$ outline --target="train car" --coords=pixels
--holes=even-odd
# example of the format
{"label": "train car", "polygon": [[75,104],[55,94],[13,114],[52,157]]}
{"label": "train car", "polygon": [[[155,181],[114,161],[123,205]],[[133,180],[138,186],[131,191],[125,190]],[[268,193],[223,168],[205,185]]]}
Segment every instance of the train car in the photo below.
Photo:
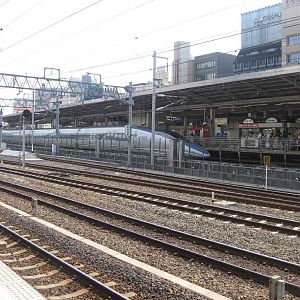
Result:
{"label": "train car", "polygon": [[[34,130],[34,146],[51,147],[52,144],[57,144],[63,148],[73,148],[85,150],[94,150],[98,147],[101,150],[113,150],[117,151],[122,149],[124,150],[128,148],[128,138],[126,137],[124,127],[104,127],[82,128],[67,128],[59,129],[60,133],[58,137],[56,136],[55,129],[40,129]],[[132,150],[141,153],[150,153],[151,141],[152,134],[150,129],[142,127],[132,126]],[[172,132],[155,131],[155,153],[161,154],[168,153],[171,147],[177,146],[177,142],[183,138],[176,133]],[[210,153],[198,144],[186,141],[184,142],[184,152],[186,157],[206,159],[210,157]],[[9,145],[16,144],[20,145],[22,137],[22,130],[5,130],[3,133],[3,142],[5,142]],[[31,140],[31,130],[26,130],[26,144],[30,144]]]}

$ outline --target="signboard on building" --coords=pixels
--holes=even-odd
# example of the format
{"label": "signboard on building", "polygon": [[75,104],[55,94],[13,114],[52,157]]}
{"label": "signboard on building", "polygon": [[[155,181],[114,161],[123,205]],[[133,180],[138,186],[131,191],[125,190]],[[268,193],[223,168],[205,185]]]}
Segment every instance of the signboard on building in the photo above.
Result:
{"label": "signboard on building", "polygon": [[298,4],[300,4],[300,0],[285,0],[284,4],[285,2],[285,6],[290,6]]}
{"label": "signboard on building", "polygon": [[270,117],[266,119],[265,123],[277,123],[278,122],[277,118],[273,117]]}
{"label": "signboard on building", "polygon": [[243,129],[252,128],[258,128],[258,123],[254,123],[254,120],[251,118],[248,118],[244,119],[242,124],[238,124],[238,127]]}
{"label": "signboard on building", "polygon": [[215,118],[215,125],[228,125],[228,118]]}
{"label": "signboard on building", "polygon": [[277,4],[262,8],[257,10],[242,14],[242,35],[241,39],[242,49],[256,46],[280,40],[282,39],[282,23],[281,25],[282,17],[282,2]]}
{"label": "signboard on building", "polygon": [[253,124],[254,122],[255,121],[251,118],[247,118],[243,120],[243,124]]}
{"label": "signboard on building", "polygon": [[239,124],[239,126],[238,127],[243,129],[244,127],[244,129],[247,128],[258,128],[258,124],[256,123],[250,124],[252,123],[247,123],[245,124]]}

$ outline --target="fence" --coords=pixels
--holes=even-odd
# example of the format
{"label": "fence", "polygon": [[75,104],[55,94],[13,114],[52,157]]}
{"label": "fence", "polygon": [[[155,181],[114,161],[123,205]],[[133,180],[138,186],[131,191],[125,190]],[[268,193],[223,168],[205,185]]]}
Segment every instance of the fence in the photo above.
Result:
{"label": "fence", "polygon": [[[149,170],[178,175],[191,176],[212,181],[227,181],[233,183],[252,185],[257,187],[264,188],[265,182],[265,168],[261,166],[256,167],[213,162],[209,161],[185,161],[180,164],[179,161],[175,161],[173,166],[169,166],[167,160],[163,157],[155,157],[155,166],[151,165],[149,156],[137,155],[132,155],[132,168],[135,169]],[[283,189],[292,190],[296,192],[300,192],[300,169],[271,168],[271,166],[268,170],[268,188]],[[127,166],[127,154],[122,153],[102,152],[97,154],[93,151],[89,151],[69,149],[60,149],[60,155],[68,157],[109,162],[123,166]],[[37,152],[51,155],[51,149],[41,147],[36,149]]]}
{"label": "fence", "polygon": [[212,137],[206,138],[202,138],[193,136],[193,137],[190,136],[185,138],[189,139],[187,140],[200,144],[206,148],[240,151],[254,149],[252,150],[265,151],[280,151],[284,152],[293,151],[300,151],[300,140],[289,139],[273,138],[268,139],[248,138],[237,139],[217,138]]}

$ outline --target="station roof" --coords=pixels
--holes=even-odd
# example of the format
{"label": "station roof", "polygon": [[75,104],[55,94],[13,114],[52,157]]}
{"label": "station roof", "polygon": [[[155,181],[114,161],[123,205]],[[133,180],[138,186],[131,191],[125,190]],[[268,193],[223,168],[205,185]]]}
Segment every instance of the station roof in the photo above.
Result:
{"label": "station roof", "polygon": [[[248,73],[208,80],[188,83],[174,86],[169,86],[156,89],[157,98],[156,107],[165,110],[180,111],[187,110],[200,109],[212,107],[223,109],[234,107],[265,105],[283,105],[288,104],[295,105],[300,104],[300,65],[289,67],[257,72]],[[98,116],[111,115],[126,115],[128,110],[127,106],[115,100],[95,99],[76,104],[62,105],[60,111],[60,119],[62,122],[76,118],[80,120],[94,119]],[[152,100],[152,90],[150,86],[149,90],[133,92],[134,105],[133,111],[151,111]],[[3,116],[5,122],[12,123],[20,121],[18,115],[14,115]],[[51,119],[55,117],[54,114],[48,115],[41,111],[37,113],[36,119]]]}

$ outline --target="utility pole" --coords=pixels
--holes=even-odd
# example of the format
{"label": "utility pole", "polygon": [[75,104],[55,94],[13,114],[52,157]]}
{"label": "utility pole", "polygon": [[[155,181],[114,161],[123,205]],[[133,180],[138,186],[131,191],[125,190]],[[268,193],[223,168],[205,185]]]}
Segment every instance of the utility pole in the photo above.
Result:
{"label": "utility pole", "polygon": [[22,133],[23,131],[22,136],[22,169],[26,168],[25,167],[25,138],[26,140],[25,133],[25,117],[26,116],[22,115]]}
{"label": "utility pole", "polygon": [[32,130],[31,135],[31,151],[33,154],[34,148],[34,122],[35,106],[35,95],[33,90],[32,99],[32,115],[31,132]]}
{"label": "utility pole", "polygon": [[157,58],[164,59],[166,59],[168,62],[168,58],[166,57],[157,56],[156,51],[154,51],[153,54],[153,77],[152,96],[152,121],[151,140],[151,164],[154,168],[155,161],[154,159],[155,139],[155,135],[156,117],[156,84],[157,80],[156,75],[156,62]]}
{"label": "utility pole", "polygon": [[156,118],[155,120],[156,114],[155,116],[156,112],[156,51],[154,51],[153,56],[153,77],[152,96],[152,114],[151,141],[151,164],[154,168],[154,158],[155,140],[155,132]]}
{"label": "utility pole", "polygon": [[2,132],[3,128],[2,124],[3,118],[2,119],[3,115],[3,111],[1,106],[0,113],[0,150],[2,150]]}
{"label": "utility pole", "polygon": [[56,138],[55,149],[53,152],[55,152],[55,155],[58,155],[59,153],[59,147],[58,138],[60,133],[59,128],[59,124],[60,108],[61,100],[60,102],[59,97],[60,96],[56,95],[56,99],[55,104],[56,110],[55,127]]}
{"label": "utility pole", "polygon": [[128,91],[129,95],[128,108],[128,115],[129,130],[128,141],[128,167],[131,167],[132,165],[132,114],[133,98],[132,100],[133,94],[133,89],[132,82],[129,82]]}
{"label": "utility pole", "polygon": [[56,136],[58,136],[60,132],[59,131],[59,117],[60,113],[59,106],[61,102],[60,103],[59,98],[60,97],[56,96],[56,103],[55,101],[56,113],[55,126],[56,132]]}

